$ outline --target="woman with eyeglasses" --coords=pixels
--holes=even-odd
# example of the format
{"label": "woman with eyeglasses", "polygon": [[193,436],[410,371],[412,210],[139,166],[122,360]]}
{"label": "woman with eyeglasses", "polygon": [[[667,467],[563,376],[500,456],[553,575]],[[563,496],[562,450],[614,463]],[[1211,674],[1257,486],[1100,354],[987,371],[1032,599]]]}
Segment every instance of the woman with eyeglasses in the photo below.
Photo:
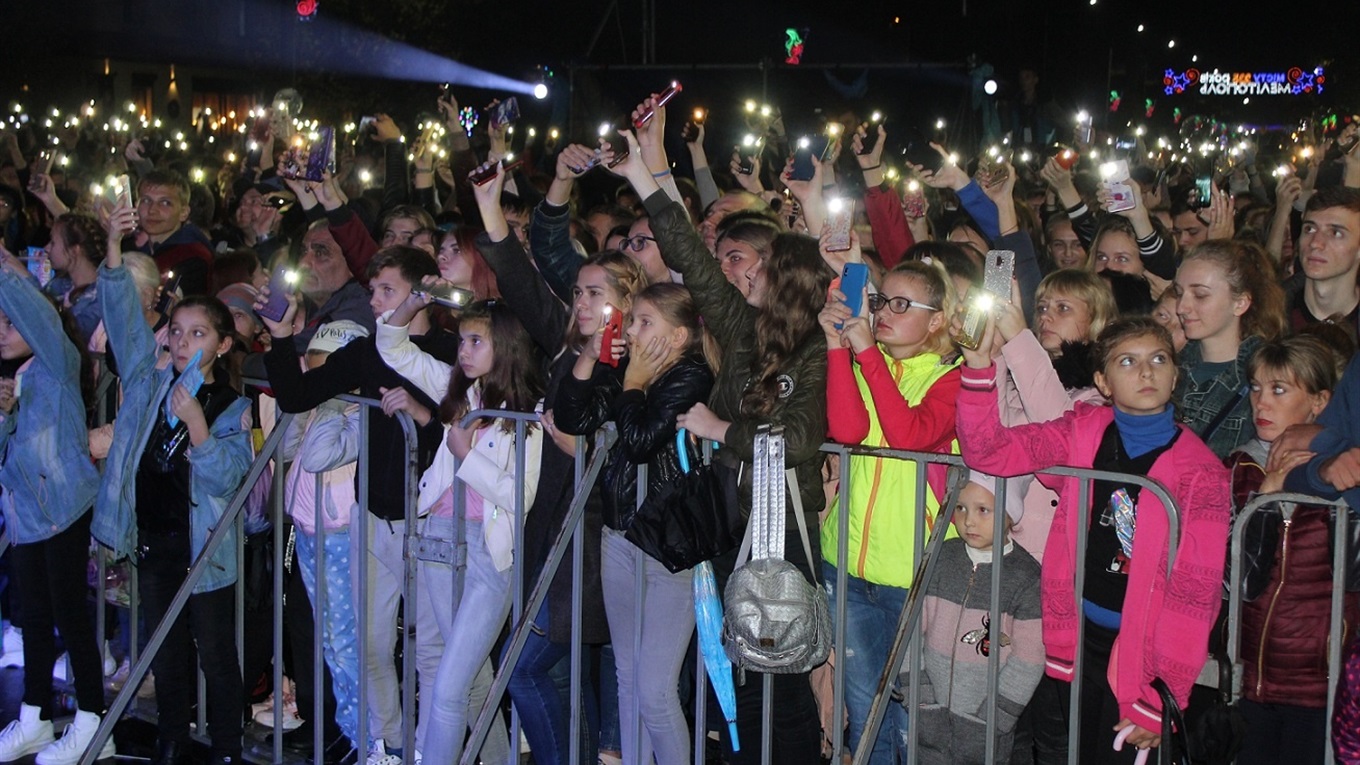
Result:
{"label": "woman with eyeglasses", "polygon": [[[862,295],[866,310],[855,316],[847,305],[847,296],[836,288],[818,318],[827,342],[827,412],[830,438],[840,443],[939,453],[958,453],[955,438],[955,401],[961,383],[949,327],[956,300],[951,281],[937,265],[905,260],[884,275],[880,293]],[[928,524],[938,515],[943,474],[922,476],[913,462],[852,455],[849,464],[849,521],[848,560],[838,560],[839,502],[833,498],[821,534],[824,579],[834,582],[838,566],[847,566],[847,588],[830,592],[834,615],[836,598],[846,597],[846,643],[840,659],[845,666],[849,748],[858,747],[883,666],[887,660],[899,616],[913,582],[916,523],[924,518]],[[892,765],[908,726],[904,707],[892,705],[875,741],[862,743],[873,750],[867,762]],[[917,482],[930,477],[924,508],[914,506]]]}

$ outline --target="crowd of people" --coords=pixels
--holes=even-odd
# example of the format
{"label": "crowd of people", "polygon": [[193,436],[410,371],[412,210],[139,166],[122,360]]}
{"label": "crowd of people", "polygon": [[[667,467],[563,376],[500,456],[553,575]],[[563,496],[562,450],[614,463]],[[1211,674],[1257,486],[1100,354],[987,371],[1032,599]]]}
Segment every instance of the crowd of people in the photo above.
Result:
{"label": "crowd of people", "polygon": [[[677,765],[693,761],[693,674],[694,572],[644,554],[629,527],[669,501],[704,440],[716,444],[713,474],[750,516],[755,435],[765,425],[782,426],[793,512],[805,515],[811,546],[787,523],[786,559],[845,612],[843,711],[817,693],[827,670],[773,675],[772,761],[812,765],[866,748],[873,764],[904,762],[912,735],[922,763],[986,762],[989,708],[995,704],[995,762],[1125,763],[1164,742],[1162,682],[1192,721],[1216,696],[1193,690],[1205,664],[1225,654],[1227,583],[1242,582],[1240,763],[1360,761],[1360,533],[1335,538],[1333,505],[1273,501],[1246,519],[1243,559],[1230,561],[1228,539],[1239,512],[1258,495],[1292,491],[1360,508],[1360,356],[1360,121],[1346,117],[1275,156],[1262,135],[1216,158],[1137,148],[1106,166],[1107,146],[1034,131],[966,160],[940,145],[895,169],[891,126],[849,112],[826,125],[825,149],[811,150],[769,115],[745,114],[755,140],[731,150],[707,144],[699,115],[678,132],[655,94],[593,144],[567,142],[512,158],[508,122],[470,136],[450,96],[437,101],[443,121],[402,127],[379,114],[358,153],[343,141],[337,165],[314,174],[296,159],[318,135],[264,120],[207,186],[194,156],[154,155],[150,140],[114,147],[78,129],[47,140],[30,129],[0,136],[0,504],[9,541],[6,644],[21,635],[24,694],[20,715],[0,732],[0,763],[35,754],[39,765],[75,765],[107,711],[87,573],[90,549],[136,566],[141,618],[148,629],[161,622],[233,498],[247,491],[243,541],[228,530],[153,661],[158,765],[189,762],[197,667],[205,677],[211,763],[240,760],[244,721],[281,661],[296,687],[298,725],[271,718],[287,749],[332,763],[455,762],[498,671],[510,671],[509,694],[536,764],[569,762],[572,708],[581,709],[581,762]],[[612,422],[618,435],[584,513],[581,622],[574,625],[572,568],[557,569],[515,666],[502,666],[517,577],[531,590],[574,501],[576,444]],[[277,412],[295,413],[272,468],[282,472],[290,542],[285,625],[291,658],[270,655],[267,615],[236,644],[236,585],[246,588],[246,607],[268,614],[269,477],[241,486]],[[420,475],[415,534],[467,543],[460,592],[450,562],[420,559],[416,600],[402,613],[408,457],[400,415],[416,424]],[[862,736],[904,603],[923,586],[922,662],[902,666],[894,703],[874,739]],[[971,475],[950,495],[942,468],[860,454],[838,466],[820,447],[825,442],[962,456]],[[736,684],[737,748],[721,728],[724,762],[760,761],[761,682]],[[69,658],[78,710],[61,737],[54,736],[53,672],[60,646]],[[1135,480],[1062,478],[1043,473],[1061,465],[1157,479],[1180,513],[1175,533],[1161,500]],[[413,630],[418,710],[402,710],[396,646],[401,623]],[[929,582],[917,582],[917,537],[939,523],[953,524]],[[1347,669],[1328,667],[1333,589],[1343,587]],[[481,747],[482,762],[506,762],[515,746],[498,717]],[[590,671],[576,698],[568,681],[573,631],[579,629]],[[1000,624],[990,623],[992,567],[1004,558]],[[96,412],[94,381],[116,376],[116,407]],[[734,548],[711,560],[720,592],[739,564]],[[324,631],[325,672],[312,677],[312,634]],[[381,402],[365,428],[350,393]],[[470,412],[536,412],[531,424]],[[414,751],[403,750],[403,718],[415,715]],[[1000,653],[996,698],[988,692],[991,651]],[[1068,740],[1070,707],[1081,709],[1080,738]],[[1344,673],[1329,704],[1329,672]],[[846,750],[828,750],[842,725]]]}

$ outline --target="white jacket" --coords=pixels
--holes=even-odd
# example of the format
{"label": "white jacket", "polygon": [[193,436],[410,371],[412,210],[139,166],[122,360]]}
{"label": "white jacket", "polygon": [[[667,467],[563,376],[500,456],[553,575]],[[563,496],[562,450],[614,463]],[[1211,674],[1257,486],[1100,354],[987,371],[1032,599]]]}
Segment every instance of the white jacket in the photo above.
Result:
{"label": "white jacket", "polygon": [[[514,537],[517,526],[514,515],[514,494],[517,484],[524,487],[524,506],[526,513],[534,500],[541,463],[542,428],[536,426],[526,431],[524,474],[515,475],[515,432],[505,432],[498,421],[475,434],[472,448],[461,464],[447,446],[448,425],[444,429],[445,437],[430,466],[422,476],[419,487],[418,513],[425,516],[456,477],[484,499],[483,536],[497,571],[507,571],[513,563]],[[410,341],[407,326],[393,326],[380,319],[377,326],[376,345],[385,363],[434,399],[441,400],[447,390],[451,366],[426,354]],[[469,408],[480,408],[480,384],[468,389]],[[541,401],[535,411],[542,411]]]}

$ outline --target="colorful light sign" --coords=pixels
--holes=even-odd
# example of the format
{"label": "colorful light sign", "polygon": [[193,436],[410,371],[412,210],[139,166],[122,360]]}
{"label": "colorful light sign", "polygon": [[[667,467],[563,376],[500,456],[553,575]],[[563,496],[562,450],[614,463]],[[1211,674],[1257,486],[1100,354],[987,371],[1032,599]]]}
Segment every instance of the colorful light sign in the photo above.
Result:
{"label": "colorful light sign", "polygon": [[1210,72],[1203,72],[1194,68],[1179,72],[1170,68],[1165,70],[1163,83],[1165,95],[1192,93],[1203,95],[1251,96],[1262,95],[1309,95],[1322,93],[1326,79],[1324,68],[1319,66],[1309,69],[1294,67],[1282,72],[1223,72],[1216,69]]}

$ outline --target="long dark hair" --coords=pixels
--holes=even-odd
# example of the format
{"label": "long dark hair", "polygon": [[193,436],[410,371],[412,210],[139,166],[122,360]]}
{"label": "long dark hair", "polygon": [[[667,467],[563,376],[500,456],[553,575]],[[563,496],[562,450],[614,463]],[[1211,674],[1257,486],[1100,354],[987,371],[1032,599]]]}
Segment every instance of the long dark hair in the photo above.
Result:
{"label": "long dark hair", "polygon": [[[187,297],[176,304],[170,314],[171,322],[178,312],[186,308],[201,308],[207,316],[210,324],[219,335],[219,341],[230,337],[234,346],[239,340],[235,330],[235,323],[230,311],[223,302],[212,296],[197,295]],[[215,378],[219,380],[225,380],[230,387],[238,393],[242,391],[242,386],[238,354],[232,353],[228,352],[223,354],[214,361],[213,369]]]}
{"label": "long dark hair", "polygon": [[756,319],[756,344],[749,384],[742,398],[742,411],[749,416],[763,417],[771,414],[779,402],[779,374],[799,347],[818,330],[817,316],[825,304],[827,291],[834,274],[821,257],[817,240],[801,234],[783,233],[775,237],[770,255],[763,267],[765,283],[763,304]]}
{"label": "long dark hair", "polygon": [[[489,327],[494,357],[490,371],[481,378],[481,408],[532,413],[543,394],[545,386],[542,359],[529,335],[513,312],[503,301],[489,300],[471,304],[460,315],[460,328],[472,322],[485,322]],[[438,411],[441,422],[447,424],[462,418],[469,410],[467,392],[477,380],[467,377],[460,365],[455,365],[451,374],[447,391]],[[502,420],[502,428],[506,433],[514,430],[513,421]]]}

